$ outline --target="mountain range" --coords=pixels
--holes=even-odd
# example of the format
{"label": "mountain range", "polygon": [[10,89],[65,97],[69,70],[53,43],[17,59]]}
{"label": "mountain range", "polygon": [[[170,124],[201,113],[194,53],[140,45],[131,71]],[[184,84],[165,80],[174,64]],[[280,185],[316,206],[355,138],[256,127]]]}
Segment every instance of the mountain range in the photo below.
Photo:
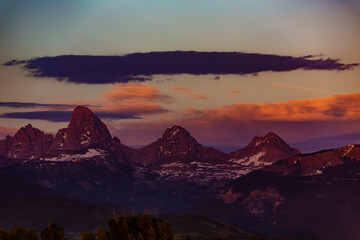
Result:
{"label": "mountain range", "polygon": [[[38,195],[44,191],[61,197],[78,201],[94,202],[105,201],[140,211],[145,207],[156,209],[161,213],[194,213],[218,218],[236,225],[260,232],[275,234],[333,239],[349,239],[353,237],[360,237],[360,207],[360,185],[360,145],[350,145],[309,154],[303,154],[292,148],[272,131],[263,136],[257,136],[245,147],[227,154],[211,147],[206,147],[199,143],[187,130],[180,126],[174,126],[167,128],[161,137],[147,146],[137,149],[126,146],[116,137],[112,137],[106,125],[92,112],[86,107],[78,106],[73,112],[68,128],[61,129],[53,136],[29,125],[18,130],[15,135],[0,141],[0,173],[27,182],[25,186],[37,185],[34,195]],[[6,187],[8,181],[3,180],[0,187],[0,195],[7,196],[9,192]],[[15,196],[29,195],[25,187]]]}

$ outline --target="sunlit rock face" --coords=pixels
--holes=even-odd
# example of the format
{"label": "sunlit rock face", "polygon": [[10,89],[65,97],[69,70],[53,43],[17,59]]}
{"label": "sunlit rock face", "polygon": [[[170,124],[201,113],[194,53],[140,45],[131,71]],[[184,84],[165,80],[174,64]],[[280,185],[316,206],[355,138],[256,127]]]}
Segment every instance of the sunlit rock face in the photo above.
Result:
{"label": "sunlit rock face", "polygon": [[165,163],[178,162],[189,163],[193,161],[208,162],[224,162],[227,158],[227,154],[210,147],[205,147],[198,143],[196,139],[192,137],[190,133],[187,130],[180,126],[173,126],[173,127],[166,129],[164,133],[161,138],[147,146],[137,151],[131,159],[135,162],[141,164],[145,166],[156,163]]}
{"label": "sunlit rock face", "polygon": [[272,132],[270,132],[264,136],[259,137],[259,136],[254,137],[250,143],[244,148],[231,153],[231,162],[235,162],[243,165],[257,167],[262,167],[273,163],[281,159],[301,153],[296,149],[291,147],[277,135]]}
{"label": "sunlit rock face", "polygon": [[53,136],[50,134],[46,134],[42,131],[36,128],[33,128],[31,124],[29,124],[24,127],[20,128],[13,137],[8,136],[5,140],[0,141],[0,154],[8,158],[15,159],[36,159],[43,155],[44,153],[48,151],[53,141]]}
{"label": "sunlit rock face", "polygon": [[87,148],[94,148],[109,149],[111,141],[111,136],[105,124],[92,112],[87,108],[82,106],[78,106],[73,112],[70,123],[67,128],[60,129],[56,135],[53,145],[51,146],[51,150],[79,150]]}

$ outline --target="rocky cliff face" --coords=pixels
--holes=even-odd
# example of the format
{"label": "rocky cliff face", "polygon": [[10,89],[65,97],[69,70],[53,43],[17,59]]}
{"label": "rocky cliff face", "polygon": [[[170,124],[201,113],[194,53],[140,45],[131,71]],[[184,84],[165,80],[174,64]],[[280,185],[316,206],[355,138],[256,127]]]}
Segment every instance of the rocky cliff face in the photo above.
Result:
{"label": "rocky cliff face", "polygon": [[46,134],[38,129],[31,126],[30,124],[22,128],[12,137],[8,136],[5,140],[0,140],[0,155],[7,158],[14,159],[38,159],[43,156],[48,155],[60,154],[62,152],[67,152],[83,150],[91,148],[99,148],[105,150],[110,149],[112,141],[111,136],[105,124],[93,113],[87,107],[78,106],[73,112],[71,120],[67,128],[60,129],[54,138],[51,134]]}
{"label": "rocky cliff face", "polygon": [[82,106],[78,106],[73,112],[70,123],[67,128],[60,129],[56,135],[54,142],[51,147],[51,150],[79,150],[89,148],[94,148],[109,149],[111,142],[111,136],[105,124],[92,112],[87,108]]}
{"label": "rocky cliff face", "polygon": [[135,162],[141,164],[145,166],[156,163],[165,163],[178,162],[189,163],[193,161],[210,162],[224,162],[227,158],[227,154],[210,147],[205,147],[198,143],[195,138],[193,138],[189,132],[180,126],[173,126],[173,127],[166,129],[163,135],[155,142],[137,151],[131,159]]}
{"label": "rocky cliff face", "polygon": [[36,159],[43,155],[44,153],[48,151],[53,141],[53,136],[50,134],[46,134],[38,129],[33,127],[29,124],[24,127],[20,128],[16,134],[12,137],[8,136],[5,140],[0,141],[0,154],[8,158],[15,159]]}
{"label": "rocky cliff face", "polygon": [[295,155],[301,153],[296,149],[291,147],[277,135],[272,132],[268,132],[265,136],[261,137],[257,136],[253,138],[251,142],[244,148],[231,153],[230,155],[232,163],[234,162],[249,166],[258,167],[262,167],[266,165],[270,165],[276,161],[287,157]]}

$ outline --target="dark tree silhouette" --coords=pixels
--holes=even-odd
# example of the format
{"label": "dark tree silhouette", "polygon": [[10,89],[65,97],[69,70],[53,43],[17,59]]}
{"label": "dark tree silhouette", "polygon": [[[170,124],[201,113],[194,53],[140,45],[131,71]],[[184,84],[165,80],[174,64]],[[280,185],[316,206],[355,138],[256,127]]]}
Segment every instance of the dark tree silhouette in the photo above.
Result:
{"label": "dark tree silhouette", "polygon": [[44,240],[66,240],[66,238],[64,236],[64,228],[60,226],[53,222],[50,222],[46,228],[42,230],[41,235],[41,239]]}
{"label": "dark tree silhouette", "polygon": [[96,240],[96,239],[93,233],[89,232],[84,232],[83,234],[82,232],[81,240]]}
{"label": "dark tree silhouette", "polygon": [[108,240],[115,240],[119,239],[130,240],[174,240],[172,229],[170,224],[159,219],[153,217],[149,214],[136,214],[138,215],[124,216],[115,216],[109,221],[108,226]]}
{"label": "dark tree silhouette", "polygon": [[24,228],[19,226],[15,228],[17,230],[11,229],[8,231],[6,231],[2,229],[0,229],[0,240],[39,240],[35,230],[34,229],[26,228]]}

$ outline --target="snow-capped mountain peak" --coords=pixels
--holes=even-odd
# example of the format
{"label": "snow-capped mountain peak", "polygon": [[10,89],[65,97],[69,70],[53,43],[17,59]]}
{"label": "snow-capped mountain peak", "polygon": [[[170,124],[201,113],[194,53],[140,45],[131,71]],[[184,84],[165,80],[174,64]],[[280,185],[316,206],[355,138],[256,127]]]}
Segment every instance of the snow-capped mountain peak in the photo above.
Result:
{"label": "snow-capped mountain peak", "polygon": [[291,147],[283,140],[277,135],[273,132],[269,132],[264,136],[258,136],[254,137],[248,145],[244,148],[231,153],[231,157],[230,161],[240,164],[248,166],[260,167],[274,163],[274,162],[283,158],[301,153],[296,149]]}

